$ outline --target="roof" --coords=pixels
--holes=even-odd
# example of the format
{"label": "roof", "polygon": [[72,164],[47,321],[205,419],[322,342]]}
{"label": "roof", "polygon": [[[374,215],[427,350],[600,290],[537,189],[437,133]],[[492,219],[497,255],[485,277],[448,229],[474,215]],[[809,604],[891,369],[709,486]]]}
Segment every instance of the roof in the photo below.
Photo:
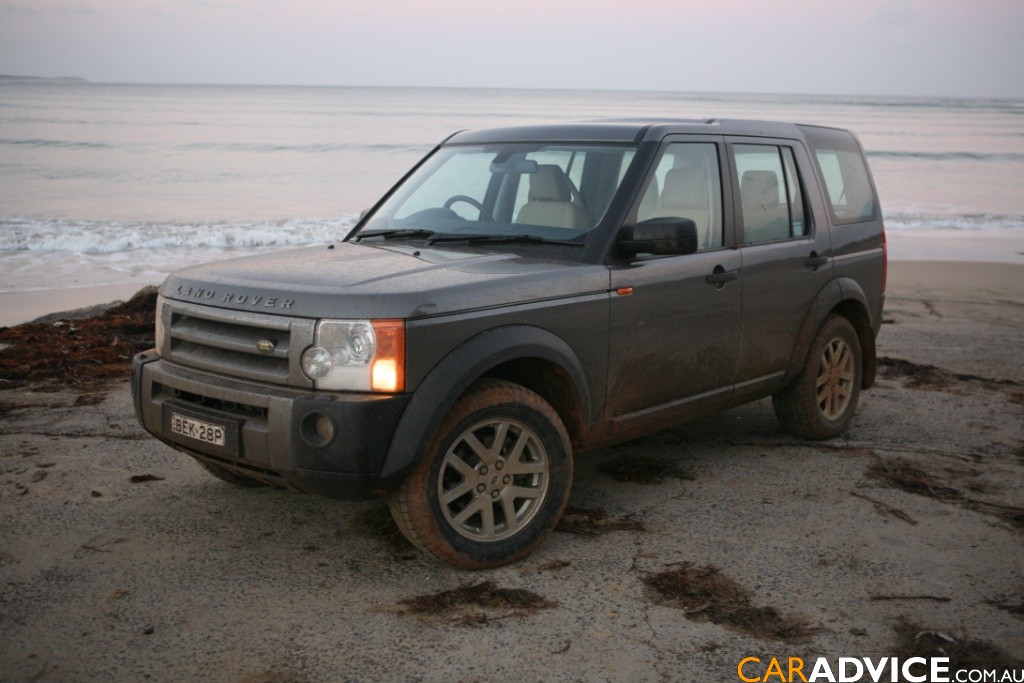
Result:
{"label": "roof", "polygon": [[735,135],[759,137],[803,138],[796,124],[778,122],[732,119],[709,119],[705,120],[660,118],[620,118],[550,124],[509,127],[464,131],[457,133],[446,140],[444,144],[482,144],[504,142],[581,142],[636,143],[646,140],[659,140],[670,134],[695,134]]}

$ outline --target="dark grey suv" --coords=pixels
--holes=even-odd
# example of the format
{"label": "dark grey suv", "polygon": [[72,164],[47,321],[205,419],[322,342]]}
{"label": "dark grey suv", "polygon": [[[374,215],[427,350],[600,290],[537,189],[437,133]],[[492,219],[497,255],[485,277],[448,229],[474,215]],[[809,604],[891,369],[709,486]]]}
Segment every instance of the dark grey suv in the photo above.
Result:
{"label": "dark grey suv", "polygon": [[769,395],[782,426],[805,439],[826,439],[843,432],[854,414],[861,389],[872,385],[885,284],[886,252],[880,207],[862,149],[852,133],[832,128],[751,121],[614,121],[459,132],[440,144],[372,208],[341,243],[188,268],[171,274],[160,289],[156,348],[135,358],[133,389],[138,417],[145,429],[231,483],[283,487],[340,498],[387,495],[395,521],[412,543],[444,562],[474,569],[524,557],[555,526],[571,493],[574,456]]}

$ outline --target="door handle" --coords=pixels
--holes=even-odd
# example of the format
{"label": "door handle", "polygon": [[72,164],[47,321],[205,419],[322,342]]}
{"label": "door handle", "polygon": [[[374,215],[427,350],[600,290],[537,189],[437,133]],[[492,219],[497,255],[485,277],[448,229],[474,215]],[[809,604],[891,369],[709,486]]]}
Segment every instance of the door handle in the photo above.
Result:
{"label": "door handle", "polygon": [[706,276],[706,283],[713,285],[718,289],[722,289],[726,282],[737,279],[739,275],[737,271],[725,271],[724,267],[719,265],[714,268],[713,273]]}
{"label": "door handle", "polygon": [[804,265],[813,271],[822,266],[827,264],[829,260],[827,256],[819,256],[816,251],[812,251],[809,257],[804,261]]}

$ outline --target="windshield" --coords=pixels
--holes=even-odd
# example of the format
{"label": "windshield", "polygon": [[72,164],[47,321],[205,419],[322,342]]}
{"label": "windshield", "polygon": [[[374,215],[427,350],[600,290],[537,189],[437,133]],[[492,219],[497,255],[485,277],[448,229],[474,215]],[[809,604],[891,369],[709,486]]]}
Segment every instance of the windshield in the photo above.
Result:
{"label": "windshield", "polygon": [[462,235],[481,238],[526,237],[583,244],[587,234],[601,221],[635,154],[634,147],[559,143],[543,144],[516,143],[474,146],[454,146],[442,148],[401,185],[391,197],[366,221],[356,239],[368,238],[457,239]]}

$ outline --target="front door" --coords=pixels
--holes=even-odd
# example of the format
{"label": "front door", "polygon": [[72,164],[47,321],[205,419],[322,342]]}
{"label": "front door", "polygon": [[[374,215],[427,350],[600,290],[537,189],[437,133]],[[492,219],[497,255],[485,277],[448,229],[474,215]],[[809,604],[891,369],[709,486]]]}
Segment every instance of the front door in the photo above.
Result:
{"label": "front door", "polygon": [[666,426],[725,403],[730,395],[739,338],[742,291],[739,279],[740,253],[732,247],[732,224],[728,198],[723,198],[722,174],[724,146],[720,138],[669,142],[665,145],[635,209],[636,221],[660,217],[690,218],[697,224],[698,253],[675,256],[640,255],[611,269],[610,344],[607,416],[612,422],[612,431],[621,436],[662,424]]}

